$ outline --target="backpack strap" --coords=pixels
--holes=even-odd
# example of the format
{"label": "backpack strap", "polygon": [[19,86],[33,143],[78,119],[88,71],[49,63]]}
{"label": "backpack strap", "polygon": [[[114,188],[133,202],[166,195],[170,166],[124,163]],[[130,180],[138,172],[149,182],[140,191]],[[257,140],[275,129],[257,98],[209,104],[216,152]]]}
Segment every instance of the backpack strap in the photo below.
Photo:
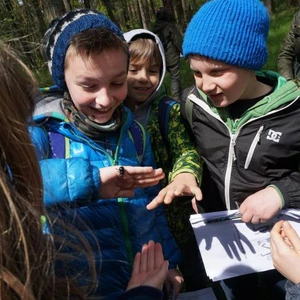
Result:
{"label": "backpack strap", "polygon": [[146,133],[144,128],[139,122],[135,120],[130,127],[129,130],[130,133],[133,141],[135,145],[136,150],[138,159],[140,163],[142,162],[146,145]]}
{"label": "backpack strap", "polygon": [[[70,142],[69,138],[62,135],[58,133],[54,132],[47,131],[49,137],[50,145],[50,150],[48,156],[50,158],[69,158],[70,150]],[[138,121],[134,121],[129,129],[131,137],[134,142],[139,162],[141,162],[143,158],[144,154],[145,147],[146,141],[146,134],[145,130],[142,125]]]}
{"label": "backpack strap", "polygon": [[174,104],[178,103],[173,99],[167,96],[165,96],[160,99],[158,109],[158,118],[160,130],[164,143],[169,147],[168,139],[169,127],[170,112]]}
{"label": "backpack strap", "polygon": [[48,134],[50,147],[49,146],[48,158],[69,158],[70,156],[70,139],[67,137],[59,133],[50,131],[45,128],[45,130]]}
{"label": "backpack strap", "polygon": [[50,144],[50,149],[49,153],[48,158],[69,158],[70,150],[70,139],[58,133],[54,132],[50,132],[48,131],[49,140]]}
{"label": "backpack strap", "polygon": [[189,98],[188,96],[186,99],[185,106],[185,110],[186,118],[191,128],[192,128],[192,115],[193,107],[193,103]]}

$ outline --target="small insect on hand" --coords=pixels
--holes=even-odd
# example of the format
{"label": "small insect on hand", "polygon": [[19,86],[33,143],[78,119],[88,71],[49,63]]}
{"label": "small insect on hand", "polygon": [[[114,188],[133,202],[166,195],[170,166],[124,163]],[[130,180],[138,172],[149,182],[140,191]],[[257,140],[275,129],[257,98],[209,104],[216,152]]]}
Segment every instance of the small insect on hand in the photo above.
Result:
{"label": "small insect on hand", "polygon": [[125,170],[124,166],[121,166],[117,169],[119,173],[119,176],[124,176]]}

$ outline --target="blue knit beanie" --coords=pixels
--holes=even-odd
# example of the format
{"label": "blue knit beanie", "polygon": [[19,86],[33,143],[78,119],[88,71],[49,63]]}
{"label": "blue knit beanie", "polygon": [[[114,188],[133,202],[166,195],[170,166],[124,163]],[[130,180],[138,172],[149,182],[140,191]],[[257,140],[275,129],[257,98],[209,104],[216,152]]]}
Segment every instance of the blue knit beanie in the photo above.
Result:
{"label": "blue knit beanie", "polygon": [[186,57],[192,54],[200,55],[226,63],[235,66],[252,70],[260,70],[268,58],[267,39],[269,28],[269,15],[267,10],[263,3],[259,0],[211,0],[203,5],[193,17],[188,26],[184,36],[183,47],[183,55]]}
{"label": "blue knit beanie", "polygon": [[44,36],[43,45],[48,62],[48,68],[55,84],[62,90],[67,90],[64,73],[64,62],[67,50],[73,37],[78,34],[89,29],[100,27],[109,29],[123,40],[123,35],[119,28],[109,19],[103,14],[95,10],[87,9],[79,9],[67,13],[60,18],[56,19],[50,25]]}

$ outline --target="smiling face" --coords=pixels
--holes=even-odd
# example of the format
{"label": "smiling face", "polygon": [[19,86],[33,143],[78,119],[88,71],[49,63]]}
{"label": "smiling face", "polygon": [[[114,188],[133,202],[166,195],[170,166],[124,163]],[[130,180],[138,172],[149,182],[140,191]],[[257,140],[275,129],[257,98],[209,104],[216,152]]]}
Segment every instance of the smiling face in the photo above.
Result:
{"label": "smiling face", "polygon": [[144,103],[153,93],[157,88],[160,82],[161,74],[162,62],[162,58],[161,53],[158,46],[155,41],[150,38],[139,38],[130,43],[129,49],[130,55],[130,62],[128,76],[128,96],[126,102],[126,104],[135,109],[140,105]]}
{"label": "smiling face", "polygon": [[153,61],[146,61],[138,60],[130,63],[128,75],[128,97],[138,105],[144,103],[152,94],[156,89],[160,81],[160,66]]}
{"label": "smiling face", "polygon": [[65,80],[72,100],[76,108],[91,120],[100,124],[105,123],[110,120],[115,110],[123,101],[127,94],[127,63],[128,59],[126,53],[121,49],[110,49],[104,51],[99,54],[93,54],[89,57],[84,57],[78,54],[67,57],[68,61],[65,71]]}
{"label": "smiling face", "polygon": [[208,96],[216,107],[225,107],[241,99],[250,99],[255,97],[256,91],[252,89],[257,82],[253,71],[240,68],[200,56],[190,56],[190,67],[194,74],[196,86]]}

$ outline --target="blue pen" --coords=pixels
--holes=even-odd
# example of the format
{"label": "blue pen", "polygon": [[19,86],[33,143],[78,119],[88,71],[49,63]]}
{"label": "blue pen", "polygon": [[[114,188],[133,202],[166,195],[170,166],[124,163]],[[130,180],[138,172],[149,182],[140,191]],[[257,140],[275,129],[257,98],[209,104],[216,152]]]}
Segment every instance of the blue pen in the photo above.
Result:
{"label": "blue pen", "polygon": [[222,217],[213,218],[205,220],[204,222],[205,224],[219,222],[230,220],[240,219],[241,218],[241,214],[238,210],[238,212],[236,212],[232,214]]}

